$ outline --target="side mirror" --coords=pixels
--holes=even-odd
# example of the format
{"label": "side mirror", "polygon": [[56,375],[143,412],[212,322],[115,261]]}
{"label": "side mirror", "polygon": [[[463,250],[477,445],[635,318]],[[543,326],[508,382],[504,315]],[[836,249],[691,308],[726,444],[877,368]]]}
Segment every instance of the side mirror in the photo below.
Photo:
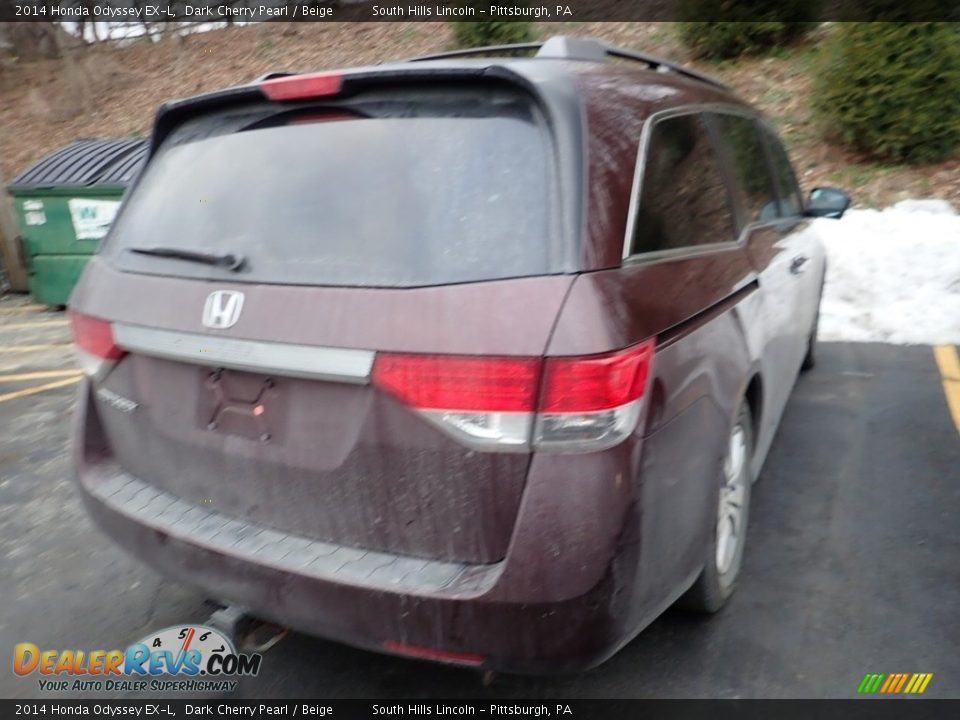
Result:
{"label": "side mirror", "polygon": [[806,209],[806,215],[813,217],[819,217],[839,219],[851,205],[852,199],[848,193],[840,189],[829,187],[816,187],[810,193]]}

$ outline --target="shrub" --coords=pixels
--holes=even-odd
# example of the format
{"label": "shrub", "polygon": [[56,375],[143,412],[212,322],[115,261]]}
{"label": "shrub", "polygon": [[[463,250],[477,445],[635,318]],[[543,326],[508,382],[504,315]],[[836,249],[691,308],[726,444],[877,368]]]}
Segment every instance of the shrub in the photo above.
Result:
{"label": "shrub", "polygon": [[682,22],[677,23],[680,39],[699,57],[713,59],[733,58],[744,54],[762,52],[788,43],[816,27],[820,9],[820,0],[728,0],[720,5],[714,0],[681,0],[678,13]]}
{"label": "shrub", "polygon": [[831,15],[842,21],[884,21],[888,22],[960,20],[960,7],[942,0],[889,0],[831,0]]}
{"label": "shrub", "polygon": [[[500,21],[459,21],[451,23],[457,47],[462,48],[482,47],[486,46],[529,42],[533,40],[534,36],[532,23],[521,21],[506,22]],[[518,5],[523,4],[518,2],[506,2],[500,3],[492,2],[468,3],[467,4],[485,8],[492,4],[503,5]]]}
{"label": "shrub", "polygon": [[960,32],[955,24],[943,22],[863,23],[838,23],[822,50],[815,76],[813,108],[828,136],[877,159],[913,162],[930,162],[948,158],[960,145]]}

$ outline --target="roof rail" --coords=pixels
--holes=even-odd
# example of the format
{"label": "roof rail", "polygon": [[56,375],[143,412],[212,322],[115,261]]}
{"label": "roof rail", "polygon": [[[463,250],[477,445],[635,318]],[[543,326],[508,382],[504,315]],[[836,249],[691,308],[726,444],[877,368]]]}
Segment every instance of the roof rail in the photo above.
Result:
{"label": "roof rail", "polygon": [[402,62],[414,62],[467,57],[474,57],[491,55],[498,56],[538,50],[542,47],[544,43],[534,42],[528,43],[509,44],[462,49],[408,58]]}
{"label": "roof rail", "polygon": [[605,62],[611,58],[641,62],[654,71],[675,73],[722,89],[730,89],[726,85],[707,75],[660,58],[610,45],[603,41],[591,38],[578,38],[563,36],[554,36],[543,42],[514,44],[464,49],[410,58],[407,62],[474,57],[511,55],[522,52],[537,51],[534,57],[544,59],[561,59],[598,62]]}
{"label": "roof rail", "polygon": [[605,45],[607,56],[644,63],[651,69],[662,72],[671,72],[726,90],[731,89],[727,85],[708,75],[657,57],[612,46]]}

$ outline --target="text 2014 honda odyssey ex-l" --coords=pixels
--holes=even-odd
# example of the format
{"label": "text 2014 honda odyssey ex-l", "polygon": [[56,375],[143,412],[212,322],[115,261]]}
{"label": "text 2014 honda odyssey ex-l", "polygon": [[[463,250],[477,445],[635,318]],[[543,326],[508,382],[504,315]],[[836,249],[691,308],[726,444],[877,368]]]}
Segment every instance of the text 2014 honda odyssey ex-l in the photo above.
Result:
{"label": "text 2014 honda odyssey ex-l", "polygon": [[94,520],[127,551],[212,597],[283,625],[374,650],[509,671],[573,670],[601,663],[681,596],[692,607],[715,612],[731,594],[741,564],[752,483],[760,468],[801,365],[811,362],[824,269],[824,253],[808,229],[809,215],[841,215],[849,200],[840,190],[817,189],[806,209],[782,144],[760,116],[719,84],[690,71],[593,41],[555,38],[539,46],[467,52],[335,73],[269,76],[252,84],[165,105],[157,118],[148,162],[71,300],[72,327],[86,374],[76,425],[76,475]]}

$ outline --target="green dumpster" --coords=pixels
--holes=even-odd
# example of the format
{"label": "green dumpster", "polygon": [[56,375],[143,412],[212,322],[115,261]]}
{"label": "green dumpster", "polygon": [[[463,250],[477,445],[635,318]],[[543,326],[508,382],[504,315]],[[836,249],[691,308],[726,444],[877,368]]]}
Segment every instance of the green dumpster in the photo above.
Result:
{"label": "green dumpster", "polygon": [[70,294],[86,263],[106,233],[115,215],[124,191],[139,171],[147,152],[147,141],[136,139],[118,140],[80,140],[48,156],[14,179],[7,187],[13,198],[20,229],[21,252],[28,271],[30,292],[38,303],[57,306],[66,304]]}

